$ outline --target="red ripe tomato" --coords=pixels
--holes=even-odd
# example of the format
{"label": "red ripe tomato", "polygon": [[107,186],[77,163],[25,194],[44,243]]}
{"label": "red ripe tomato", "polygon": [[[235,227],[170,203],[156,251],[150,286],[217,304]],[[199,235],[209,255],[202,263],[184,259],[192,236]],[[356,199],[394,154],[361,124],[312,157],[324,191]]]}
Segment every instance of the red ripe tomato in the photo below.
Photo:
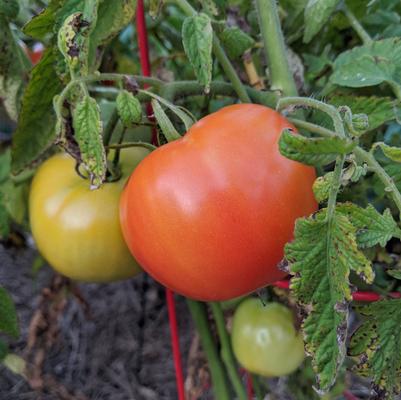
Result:
{"label": "red ripe tomato", "polygon": [[283,256],[283,246],[293,238],[294,223],[297,218],[312,213],[317,209],[312,190],[315,173],[314,169],[287,159],[279,153],[278,141],[283,128],[295,129],[282,115],[264,106],[251,104],[239,104],[226,107],[202,119],[193,126],[183,138],[163,146],[153,152],[142,161],[132,174],[121,198],[120,213],[124,237],[133,255],[147,272],[164,285],[179,293],[191,298],[207,301],[225,300],[246,294],[272,283],[286,275],[276,267]]}

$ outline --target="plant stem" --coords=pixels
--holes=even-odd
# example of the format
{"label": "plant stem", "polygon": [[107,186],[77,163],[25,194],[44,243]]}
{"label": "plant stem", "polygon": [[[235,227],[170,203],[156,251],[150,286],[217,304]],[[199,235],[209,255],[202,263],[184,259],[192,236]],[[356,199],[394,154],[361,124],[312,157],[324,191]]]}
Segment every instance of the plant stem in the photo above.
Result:
{"label": "plant stem", "polygon": [[351,25],[358,35],[364,44],[368,44],[372,42],[372,39],[368,33],[363,27],[353,13],[349,8],[344,1],[344,3],[342,9],[344,13],[348,19]]}
{"label": "plant stem", "polygon": [[335,107],[314,99],[301,97],[286,97],[279,100],[276,108],[278,112],[279,111],[291,106],[300,107],[308,107],[316,109],[326,113],[332,118],[334,126],[336,132],[334,133],[341,137],[345,137],[345,133],[341,117],[338,111]]}
{"label": "plant stem", "polygon": [[214,398],[221,400],[230,400],[231,398],[224,369],[218,354],[217,348],[210,330],[208,321],[206,308],[205,304],[194,300],[187,299],[187,303],[189,307],[191,314],[202,342],[202,345],[207,357],[212,379],[215,397]]}
{"label": "plant stem", "polygon": [[269,70],[271,78],[271,89],[278,90],[285,96],[297,96],[297,91],[295,83],[289,64],[279,18],[276,2],[276,0],[256,0],[256,5],[259,17],[259,24],[268,60]]}
{"label": "plant stem", "polygon": [[[224,71],[226,75],[231,82],[240,100],[244,103],[251,103],[251,100],[249,96],[237,74],[233,66],[227,56],[216,34],[213,32],[213,51],[216,57]],[[177,6],[181,8],[183,12],[189,16],[192,16],[197,14],[195,9],[192,6],[187,0],[171,0],[171,2],[176,4]]]}
{"label": "plant stem", "polygon": [[322,136],[327,137],[336,136],[336,133],[326,128],[299,119],[293,118],[289,118],[287,119],[297,127],[301,129],[304,129],[310,132],[318,134]]}
{"label": "plant stem", "polygon": [[221,45],[219,39],[215,33],[213,36],[213,51],[220,64],[224,71],[227,77],[231,82],[241,102],[246,103],[251,103],[251,100],[249,96],[237,74],[234,68]]}
{"label": "plant stem", "polygon": [[398,189],[393,180],[376,160],[373,155],[359,147],[356,147],[354,150],[355,155],[365,162],[372,172],[373,171],[375,173],[384,185],[386,189],[386,191],[392,199],[396,205],[401,215],[401,195]]}
{"label": "plant stem", "polygon": [[106,147],[109,149],[120,149],[132,147],[142,147],[152,151],[158,148],[157,147],[149,143],[145,142],[137,141],[139,142],[126,142],[119,144],[111,144]]}
{"label": "plant stem", "polygon": [[232,349],[230,338],[226,328],[224,316],[221,306],[218,302],[209,302],[215,320],[218,333],[221,345],[221,357],[224,363],[230,380],[233,386],[239,400],[246,400],[247,398],[246,392],[237,369],[236,362]]}
{"label": "plant stem", "polygon": [[[204,87],[196,81],[175,81],[177,82],[166,83],[160,90],[160,95],[170,101],[174,101],[175,98],[196,95],[204,95]],[[245,88],[252,101],[258,103],[271,107],[275,107],[278,98],[275,92],[261,91],[245,86]],[[210,87],[210,94],[213,96],[219,95],[228,96],[235,96],[236,92],[232,84],[228,82],[218,81],[212,81]]]}
{"label": "plant stem", "polygon": [[114,108],[109,120],[106,125],[104,131],[103,138],[103,142],[106,147],[110,142],[112,135],[117,124],[119,119],[118,113],[116,108]]}
{"label": "plant stem", "polygon": [[251,379],[255,394],[257,400],[263,400],[265,396],[264,396],[261,385],[260,386],[259,378],[258,376],[254,374],[250,374]]}
{"label": "plant stem", "polygon": [[[396,205],[401,215],[401,195],[398,189],[393,180],[376,160],[372,154],[357,146],[353,151],[358,158],[365,163],[366,163],[370,170],[376,174],[380,180],[388,190],[386,191],[389,195]],[[321,135],[327,137],[334,136],[337,134],[330,130],[317,125],[296,119],[290,119],[293,124],[302,129],[302,128]]]}

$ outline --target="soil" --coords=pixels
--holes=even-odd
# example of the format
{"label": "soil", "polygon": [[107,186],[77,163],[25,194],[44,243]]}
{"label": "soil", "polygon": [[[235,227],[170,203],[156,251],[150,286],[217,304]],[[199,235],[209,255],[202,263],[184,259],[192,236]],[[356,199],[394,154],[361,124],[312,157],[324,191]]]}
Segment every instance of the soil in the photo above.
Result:
{"label": "soil", "polygon": [[[30,384],[20,376],[14,374],[4,367],[0,367],[0,400],[57,400],[62,399],[109,400],[171,400],[177,398],[167,311],[165,303],[164,289],[144,274],[127,281],[109,284],[79,284],[77,288],[90,309],[85,312],[84,303],[70,294],[56,311],[52,337],[45,340],[40,339],[42,326],[36,330],[36,336],[29,332],[29,326],[43,299],[43,288],[49,286],[54,278],[54,272],[47,266],[40,269],[36,276],[32,273],[32,266],[37,252],[28,248],[5,248],[0,244],[0,282],[12,295],[17,307],[22,335],[18,341],[10,341],[11,350],[29,360],[36,380],[31,377]],[[193,332],[190,316],[184,300],[176,295],[182,357],[185,368]],[[43,368],[35,367],[43,356]]]}

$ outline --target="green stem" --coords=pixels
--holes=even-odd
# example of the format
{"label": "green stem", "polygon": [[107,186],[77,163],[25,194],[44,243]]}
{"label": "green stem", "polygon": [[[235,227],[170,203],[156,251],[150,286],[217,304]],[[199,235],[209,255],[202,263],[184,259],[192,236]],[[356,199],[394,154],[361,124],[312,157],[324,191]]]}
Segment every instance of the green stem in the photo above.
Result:
{"label": "green stem", "polygon": [[127,142],[119,144],[111,144],[106,147],[109,149],[120,149],[134,147],[142,147],[152,151],[158,148],[157,147],[149,143],[145,142],[137,141],[139,142]]}
{"label": "green stem", "polygon": [[335,107],[314,99],[301,97],[286,97],[279,100],[276,108],[278,112],[279,111],[292,106],[299,107],[308,107],[316,109],[326,113],[332,118],[336,134],[342,137],[345,137],[345,133],[341,117],[338,111]]}
{"label": "green stem", "polygon": [[341,184],[341,176],[346,156],[342,155],[337,157],[333,174],[332,183],[330,191],[328,200],[327,213],[327,219],[329,226],[328,231],[331,232],[331,225],[333,220],[336,203],[337,197]]}
{"label": "green stem", "polygon": [[310,132],[318,134],[322,136],[327,137],[336,136],[336,133],[326,128],[299,119],[293,118],[288,118],[289,121],[293,124],[300,129],[304,129]]}
{"label": "green stem", "polygon": [[372,42],[372,39],[368,33],[363,27],[353,13],[349,8],[344,1],[344,3],[342,9],[344,13],[348,19],[351,25],[358,35],[364,44],[368,44]]}
{"label": "green stem", "polygon": [[286,96],[297,96],[297,91],[294,79],[289,64],[277,8],[277,0],[256,0],[256,5],[259,17],[259,23],[264,45],[268,60],[269,70],[271,78],[271,89],[281,91]]}
{"label": "green stem", "polygon": [[396,205],[401,215],[401,195],[398,189],[393,180],[376,160],[373,155],[359,147],[356,147],[354,150],[355,155],[361,160],[366,163],[370,170],[374,172],[378,177],[384,185],[386,189],[386,193],[390,196]]}
{"label": "green stem", "polygon": [[220,64],[224,71],[227,77],[232,84],[234,89],[238,95],[239,99],[244,103],[251,103],[251,100],[246,90],[234,68],[227,56],[216,34],[214,34],[213,39],[213,51]]}
{"label": "green stem", "polygon": [[[228,58],[218,38],[214,32],[213,35],[213,51],[216,57],[224,71],[227,77],[231,82],[240,100],[245,103],[251,103],[251,100],[249,96],[229,59]],[[180,7],[185,14],[189,16],[197,15],[196,11],[192,6],[187,0],[169,0],[173,3]]]}
{"label": "green stem", "polygon": [[222,400],[230,400],[231,398],[230,393],[225,374],[224,369],[218,354],[217,348],[210,330],[207,315],[206,304],[188,299],[186,300],[189,307],[191,314],[201,339],[203,348],[206,354],[214,388],[215,399]]}
{"label": "green stem", "polygon": [[221,345],[221,356],[224,363],[230,380],[233,386],[239,400],[246,400],[247,398],[246,392],[241,380],[240,376],[238,372],[237,365],[232,349],[230,337],[226,329],[225,321],[223,312],[220,304],[216,302],[209,302],[215,320],[218,333]]}
{"label": "green stem", "polygon": [[259,378],[258,376],[254,374],[250,374],[252,382],[252,384],[255,394],[257,400],[263,400],[265,397],[263,392],[262,387],[260,383]]}
{"label": "green stem", "polygon": [[106,126],[105,127],[103,137],[103,142],[106,147],[110,142],[112,135],[117,124],[119,119],[117,108],[114,108],[112,113]]}
{"label": "green stem", "polygon": [[[376,160],[372,154],[357,146],[353,151],[358,158],[368,166],[371,171],[375,173],[387,189],[386,191],[389,195],[396,205],[401,215],[401,195],[398,189],[393,180]],[[295,119],[290,119],[293,124],[302,129],[302,128],[314,133],[319,134],[326,137],[334,136],[337,134],[330,130],[314,124],[299,120]]]}
{"label": "green stem", "polygon": [[397,99],[401,101],[401,87],[398,83],[390,81],[388,83],[392,89],[393,91],[393,92],[397,98]]}

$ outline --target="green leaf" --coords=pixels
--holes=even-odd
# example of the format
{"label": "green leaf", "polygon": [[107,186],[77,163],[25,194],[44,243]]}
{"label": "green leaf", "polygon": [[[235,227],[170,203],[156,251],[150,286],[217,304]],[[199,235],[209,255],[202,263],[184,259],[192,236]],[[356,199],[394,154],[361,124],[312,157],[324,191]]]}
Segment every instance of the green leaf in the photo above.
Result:
{"label": "green leaf", "polygon": [[398,163],[401,163],[401,148],[387,145],[384,143],[377,143],[377,146],[379,146],[387,158],[388,158]]}
{"label": "green leaf", "polygon": [[234,59],[242,56],[244,52],[253,46],[255,42],[252,37],[247,34],[237,27],[226,27],[222,33],[221,32],[220,38],[224,48],[227,52],[229,56]]}
{"label": "green leaf", "polygon": [[339,55],[335,61],[333,66],[334,72],[330,77],[331,82],[340,86],[353,87],[364,87],[377,85],[386,82],[397,85],[401,84],[401,38],[392,38],[388,39],[373,41],[369,44],[353,48]]}
{"label": "green leaf", "polygon": [[82,161],[85,168],[89,174],[91,185],[93,189],[100,187],[104,180],[106,175],[107,168],[105,151],[103,145],[101,133],[102,131],[102,125],[100,117],[100,110],[95,100],[89,96],[85,96],[76,106],[73,112],[73,125],[75,134],[75,138],[80,148]]}
{"label": "green leaf", "polygon": [[131,93],[126,90],[121,90],[118,95],[116,99],[116,104],[118,113],[123,123],[126,127],[130,127],[134,124],[140,123],[142,119],[142,108],[140,103],[138,99]]}
{"label": "green leaf", "polygon": [[368,115],[369,125],[366,131],[370,131],[374,130],[386,122],[396,119],[396,110],[397,104],[391,97],[382,97],[370,96],[372,97],[345,95],[335,95],[329,98],[328,103],[338,107],[348,105],[354,114],[358,114],[363,113]]}
{"label": "green leaf", "polygon": [[348,217],[351,222],[357,229],[357,237],[358,245],[363,248],[372,247],[379,243],[383,248],[393,236],[401,235],[401,231],[398,227],[389,209],[386,209],[382,215],[371,205],[366,208],[360,207],[352,203],[337,204],[336,210],[340,213]]}
{"label": "green leaf", "polygon": [[313,189],[314,195],[316,199],[319,203],[321,203],[327,200],[329,196],[330,191],[333,181],[333,176],[334,176],[333,172],[329,172],[324,175],[325,176],[318,177],[315,181],[313,185]]}
{"label": "green leaf", "polygon": [[350,153],[356,145],[356,144],[347,139],[344,139],[337,136],[326,138],[307,138],[298,134],[294,134],[288,130],[284,130],[279,140],[279,149],[282,155],[290,159],[301,162],[308,165],[324,165],[330,163],[339,155],[344,155]]}
{"label": "green leaf", "polygon": [[396,279],[401,280],[401,270],[387,270],[386,272],[391,276]]}
{"label": "green leaf", "polygon": [[53,31],[56,19],[56,10],[60,7],[64,0],[51,0],[46,8],[39,14],[35,16],[24,26],[23,31],[25,34],[30,36],[38,40],[44,40],[47,34]]}
{"label": "green leaf", "polygon": [[16,310],[12,299],[8,293],[4,288],[0,287],[0,331],[9,335],[14,338],[17,338],[19,335],[19,331]]}
{"label": "green leaf", "polygon": [[99,47],[102,47],[112,39],[131,21],[132,21],[136,11],[137,0],[114,0],[112,1],[102,1],[99,6],[96,25],[90,36],[90,49],[89,54],[90,66],[90,70],[95,70],[100,60],[99,56],[103,53],[97,51]]}
{"label": "green leaf", "polygon": [[19,5],[17,1],[13,0],[0,0],[0,15],[4,15],[7,19],[11,20],[16,18],[19,12]]}
{"label": "green leaf", "polygon": [[378,399],[391,399],[401,391],[401,332],[400,328],[401,322],[401,299],[395,299],[381,301],[359,306],[355,309],[364,317],[362,323],[351,338],[349,352],[351,356],[357,357],[358,362],[354,369],[363,376],[368,376],[372,379]]}
{"label": "green leaf", "polygon": [[362,253],[358,250],[355,235],[355,228],[345,216],[335,213],[331,221],[327,221],[327,213],[325,209],[309,218],[296,220],[295,240],[285,246],[285,254],[289,264],[289,269],[292,276],[290,286],[293,296],[302,307],[305,315],[302,325],[307,353],[311,355],[313,367],[317,375],[318,387],[320,391],[324,392],[330,389],[334,383],[345,356],[345,344],[347,333],[348,305],[352,298],[349,280],[349,274],[351,269],[355,271],[368,282],[373,282],[373,273],[370,263]]}
{"label": "green leaf", "polygon": [[57,33],[66,18],[70,15],[75,12],[83,11],[85,2],[82,0],[50,0],[47,7],[39,14],[31,19],[23,28],[23,33],[43,42],[48,36],[51,37]]}
{"label": "green leaf", "polygon": [[63,23],[58,33],[58,47],[63,55],[72,75],[88,75],[89,35],[96,25],[97,17],[97,11],[99,0],[86,0],[84,12],[76,12],[68,16]]}
{"label": "green leaf", "polygon": [[29,167],[51,146],[55,139],[55,114],[53,110],[53,97],[62,90],[62,86],[55,70],[55,58],[53,48],[48,48],[43,55],[40,62],[33,69],[31,79],[24,93],[21,111],[18,122],[17,128],[13,136],[12,159],[12,172],[16,174]]}
{"label": "green leaf", "polygon": [[198,15],[187,17],[184,21],[182,28],[182,34],[184,50],[194,70],[198,80],[201,84],[205,86],[205,92],[208,93],[210,89],[210,84],[212,77],[212,54],[213,32],[210,18],[205,14],[198,14]]}
{"label": "green leaf", "polygon": [[181,135],[177,131],[157,100],[153,99],[151,100],[152,106],[155,117],[162,131],[168,142],[170,142],[181,138]]}
{"label": "green leaf", "polygon": [[340,0],[309,0],[306,6],[304,14],[305,25],[304,38],[304,42],[307,43],[313,38],[328,21],[331,15],[334,11],[339,3]]}

